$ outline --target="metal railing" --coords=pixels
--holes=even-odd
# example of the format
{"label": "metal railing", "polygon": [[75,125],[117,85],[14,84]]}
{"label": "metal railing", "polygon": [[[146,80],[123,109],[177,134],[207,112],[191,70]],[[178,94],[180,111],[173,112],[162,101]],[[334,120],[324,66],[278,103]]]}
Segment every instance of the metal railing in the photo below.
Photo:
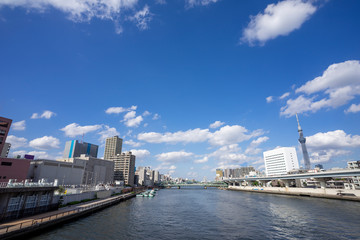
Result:
{"label": "metal railing", "polygon": [[[127,193],[126,194],[120,195],[107,200],[108,201],[101,200],[101,202],[94,203],[90,203],[86,206],[59,213],[44,217],[31,220],[2,228],[0,228],[0,236],[7,233],[14,231],[17,231],[25,228],[34,227],[38,227],[43,223],[60,219],[67,216],[76,214],[87,210],[96,208],[100,206],[110,205],[112,203],[119,201],[119,200],[127,197],[133,193]],[[137,192],[134,193],[135,195]]]}

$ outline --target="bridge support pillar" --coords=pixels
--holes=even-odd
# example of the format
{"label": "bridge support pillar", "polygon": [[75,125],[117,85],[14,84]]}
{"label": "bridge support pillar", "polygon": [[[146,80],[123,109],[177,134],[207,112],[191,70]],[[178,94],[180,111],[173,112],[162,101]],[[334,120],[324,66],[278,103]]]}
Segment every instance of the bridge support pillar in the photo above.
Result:
{"label": "bridge support pillar", "polygon": [[319,181],[320,185],[321,188],[324,189],[326,188],[326,179],[324,178],[319,178],[315,180]]}
{"label": "bridge support pillar", "polygon": [[285,187],[288,187],[286,188],[290,187],[290,184],[291,180],[283,179],[281,180],[280,181],[284,183]]}

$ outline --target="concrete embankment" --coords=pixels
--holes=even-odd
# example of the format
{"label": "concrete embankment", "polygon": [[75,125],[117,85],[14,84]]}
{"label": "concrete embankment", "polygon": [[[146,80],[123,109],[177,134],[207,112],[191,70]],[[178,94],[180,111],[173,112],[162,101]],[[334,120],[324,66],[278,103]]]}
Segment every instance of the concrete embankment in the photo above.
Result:
{"label": "concrete embankment", "polygon": [[65,207],[58,210],[33,216],[29,218],[23,219],[19,219],[15,221],[3,224],[0,225],[0,239],[3,240],[17,238],[22,237],[25,235],[32,234],[44,229],[48,228],[70,221],[95,212],[128,199],[137,196],[134,192],[120,195],[90,202],[70,207]]}
{"label": "concrete embankment", "polygon": [[289,195],[307,197],[325,198],[332,199],[345,200],[356,201],[360,201],[360,190],[352,190],[319,188],[313,189],[315,188],[299,188],[277,187],[260,187],[238,186],[228,186],[228,190],[242,191],[260,193],[274,194]]}

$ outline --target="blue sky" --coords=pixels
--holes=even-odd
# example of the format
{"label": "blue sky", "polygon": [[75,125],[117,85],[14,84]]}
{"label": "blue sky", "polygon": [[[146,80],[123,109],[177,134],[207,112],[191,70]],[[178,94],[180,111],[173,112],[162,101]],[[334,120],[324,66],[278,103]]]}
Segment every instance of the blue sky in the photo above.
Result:
{"label": "blue sky", "polygon": [[[360,31],[359,1],[313,0],[254,1],[208,0],[156,0],[152,1],[130,0],[68,0],[20,0],[16,1],[0,0],[0,78],[2,85],[0,115],[14,120],[8,141],[12,143],[12,154],[34,153],[37,158],[55,159],[61,156],[66,140],[81,139],[84,132],[84,141],[100,145],[99,156],[103,156],[105,137],[118,135],[124,139],[123,150],[132,150],[137,156],[136,166],[150,166],[173,176],[201,179],[205,176],[209,179],[215,178],[214,169],[252,165],[263,170],[262,152],[279,146],[299,148],[295,112],[298,112],[307,142],[312,164],[321,163],[327,168],[346,166],[346,161],[359,159],[360,135],[359,123],[360,117]],[[298,148],[298,158],[302,166],[302,157]]]}

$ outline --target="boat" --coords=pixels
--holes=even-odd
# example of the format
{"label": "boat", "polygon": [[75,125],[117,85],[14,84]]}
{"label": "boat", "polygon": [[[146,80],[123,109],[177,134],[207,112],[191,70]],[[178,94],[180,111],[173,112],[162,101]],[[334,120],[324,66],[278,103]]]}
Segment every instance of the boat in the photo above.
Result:
{"label": "boat", "polygon": [[136,197],[144,197],[144,195],[142,194],[137,194]]}

